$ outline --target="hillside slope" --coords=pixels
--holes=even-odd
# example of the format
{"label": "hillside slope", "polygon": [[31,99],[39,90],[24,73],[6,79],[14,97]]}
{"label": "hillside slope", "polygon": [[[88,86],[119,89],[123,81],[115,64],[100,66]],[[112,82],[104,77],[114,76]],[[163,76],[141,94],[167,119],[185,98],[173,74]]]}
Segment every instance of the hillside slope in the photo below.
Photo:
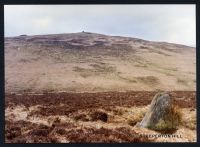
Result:
{"label": "hillside slope", "polygon": [[16,37],[9,37],[5,38],[5,84],[6,92],[19,92],[23,91],[40,92],[45,90],[50,91],[84,92],[111,91],[142,90],[154,90],[158,89],[169,90],[196,90],[196,53],[195,48],[182,45],[166,43],[164,42],[153,42],[135,38],[115,36],[110,36],[99,34],[84,32],[80,33],[46,35],[28,36],[24,35]]}

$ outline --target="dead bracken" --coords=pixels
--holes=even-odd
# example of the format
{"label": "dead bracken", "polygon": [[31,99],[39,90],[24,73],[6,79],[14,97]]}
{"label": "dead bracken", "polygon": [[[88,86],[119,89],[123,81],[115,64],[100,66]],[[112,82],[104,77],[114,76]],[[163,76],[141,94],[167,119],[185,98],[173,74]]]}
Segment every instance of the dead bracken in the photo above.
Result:
{"label": "dead bracken", "polygon": [[[143,91],[143,92],[136,91],[132,92],[114,92],[92,93],[53,93],[47,92],[41,95],[37,95],[25,93],[21,95],[15,94],[6,94],[6,111],[5,134],[5,143],[59,143],[63,142],[70,143],[81,143],[100,142],[107,143],[111,142],[115,143],[124,142],[154,142],[154,140],[144,137],[139,137],[141,132],[134,131],[134,128],[142,119],[147,109],[146,108],[151,101],[156,92]],[[190,120],[184,117],[182,126],[194,132],[196,120],[194,120],[195,117],[195,92],[179,91],[173,91],[169,93],[175,100],[175,104],[179,106],[182,109],[188,110],[194,117]],[[22,117],[20,118],[18,114],[22,115],[27,113],[27,117]],[[123,99],[123,103],[119,101]],[[175,112],[178,109],[174,109]]]}

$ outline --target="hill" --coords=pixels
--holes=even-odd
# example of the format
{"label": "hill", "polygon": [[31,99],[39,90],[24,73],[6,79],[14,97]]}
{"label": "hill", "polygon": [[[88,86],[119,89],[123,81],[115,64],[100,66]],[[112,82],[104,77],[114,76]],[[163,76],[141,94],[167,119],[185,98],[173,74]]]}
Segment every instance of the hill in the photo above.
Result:
{"label": "hill", "polygon": [[91,92],[114,91],[141,90],[150,91],[158,89],[169,90],[187,90],[192,91],[196,89],[196,53],[195,48],[182,45],[163,42],[153,42],[135,38],[116,36],[111,36],[100,34],[85,32],[78,33],[43,35],[28,36],[24,35],[13,37],[5,37],[5,84],[6,92],[16,92],[27,91],[32,92],[51,91],[60,92],[58,91],[77,92]]}

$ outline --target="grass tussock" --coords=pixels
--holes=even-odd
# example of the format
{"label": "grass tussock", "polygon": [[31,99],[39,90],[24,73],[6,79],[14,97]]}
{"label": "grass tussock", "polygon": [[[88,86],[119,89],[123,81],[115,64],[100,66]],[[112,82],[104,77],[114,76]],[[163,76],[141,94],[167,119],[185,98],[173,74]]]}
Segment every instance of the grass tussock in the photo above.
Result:
{"label": "grass tussock", "polygon": [[172,105],[170,109],[169,109],[167,114],[164,118],[164,119],[159,120],[159,121],[156,125],[156,126],[152,128],[150,125],[149,129],[150,128],[154,130],[159,131],[162,133],[172,133],[177,130],[180,125],[181,125],[182,121],[182,115],[179,107],[174,105]]}
{"label": "grass tussock", "polygon": [[127,122],[130,126],[134,126],[138,123],[141,122],[145,114],[145,113],[141,111],[142,112],[138,112],[133,115],[133,116],[128,118]]}
{"label": "grass tussock", "polygon": [[113,109],[112,111],[114,115],[117,115],[122,116],[124,114],[124,110],[122,109]]}

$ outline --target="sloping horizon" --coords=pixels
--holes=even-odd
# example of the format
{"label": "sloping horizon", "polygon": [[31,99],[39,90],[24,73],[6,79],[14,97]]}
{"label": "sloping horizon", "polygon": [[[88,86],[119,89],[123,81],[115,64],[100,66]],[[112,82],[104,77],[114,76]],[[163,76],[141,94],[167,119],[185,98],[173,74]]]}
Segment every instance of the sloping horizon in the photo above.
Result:
{"label": "sloping horizon", "polygon": [[5,19],[5,37],[19,36],[23,34],[32,35],[37,35],[54,34],[78,32],[84,31],[87,32],[94,32],[114,36],[120,36],[137,38],[141,38],[145,40],[162,42],[166,42],[196,47],[196,26],[195,5],[36,5],[4,5]]}
{"label": "sloping horizon", "polygon": [[167,43],[177,45],[181,45],[189,47],[192,47],[197,48],[194,46],[186,45],[182,44],[169,42],[157,40],[148,40],[141,38],[134,37],[130,36],[124,36],[116,35],[104,34],[93,32],[89,32],[83,31],[85,32],[81,31],[83,32],[73,32],[67,33],[51,34],[32,34],[34,35],[23,34],[16,36],[12,36],[6,37],[5,35],[5,38],[12,38],[24,36],[30,37],[37,36],[46,36],[50,35],[48,36],[55,35],[62,35],[67,34],[65,35],[69,34],[73,34],[84,33],[88,33],[102,35],[114,37],[124,37],[137,39],[149,42],[163,43]]}

